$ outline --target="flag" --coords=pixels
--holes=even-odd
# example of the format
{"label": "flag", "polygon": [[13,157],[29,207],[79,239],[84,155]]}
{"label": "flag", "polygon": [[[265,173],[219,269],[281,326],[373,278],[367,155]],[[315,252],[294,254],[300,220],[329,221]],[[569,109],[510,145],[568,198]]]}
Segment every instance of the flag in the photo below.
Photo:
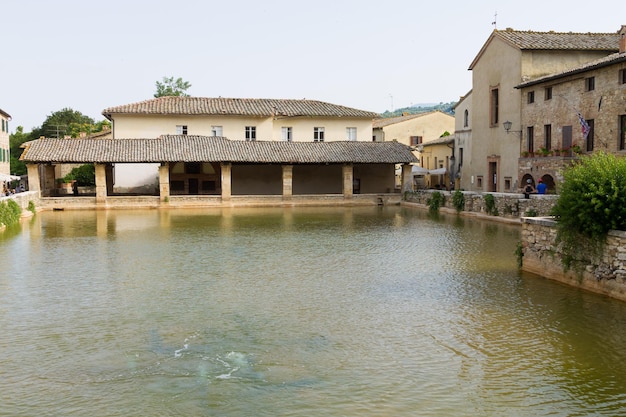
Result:
{"label": "flag", "polygon": [[586,141],[586,139],[590,131],[590,127],[580,112],[577,112],[577,114],[579,121],[581,125],[583,137]]}

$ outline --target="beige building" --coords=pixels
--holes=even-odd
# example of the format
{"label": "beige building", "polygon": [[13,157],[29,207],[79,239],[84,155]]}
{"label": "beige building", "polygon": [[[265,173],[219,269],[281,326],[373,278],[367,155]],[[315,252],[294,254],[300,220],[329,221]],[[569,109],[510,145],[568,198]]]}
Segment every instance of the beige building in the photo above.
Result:
{"label": "beige building", "polygon": [[[561,178],[562,169],[570,164],[577,155],[572,153],[572,148],[579,149],[581,153],[590,153],[600,150],[626,157],[626,26],[621,26],[619,52],[604,57],[564,71],[527,81],[517,86],[522,96],[522,119],[523,123],[521,148],[522,152],[518,167],[518,180],[523,184],[528,178],[535,183],[541,178],[548,186],[549,190],[554,190]],[[588,127],[586,135],[582,128],[585,122]]]}
{"label": "beige building", "polygon": [[11,120],[11,116],[0,108],[0,122],[1,126],[0,135],[0,174],[9,175],[10,173],[10,152],[9,129],[9,121]]}
{"label": "beige building", "polygon": [[[313,100],[180,97],[161,97],[154,99],[105,109],[102,114],[112,122],[113,138],[154,138],[163,135],[190,135],[224,137],[232,140],[253,141],[316,142],[343,141],[372,141],[372,120],[379,115],[376,113]],[[149,192],[156,189],[158,182],[158,166],[154,164],[116,164],[115,169],[114,189],[118,192]]]}
{"label": "beige building", "polygon": [[472,91],[470,90],[467,94],[461,97],[454,108],[455,113],[454,150],[452,161],[451,175],[454,183],[454,189],[460,189],[464,171],[466,169],[470,170],[470,168],[466,168],[466,164],[471,164],[471,158],[466,158],[466,155],[471,155],[472,136],[471,119]]}
{"label": "beige building", "polygon": [[[454,154],[455,139],[453,135],[447,135],[416,146],[420,156],[420,167],[429,172],[423,172],[424,178],[423,183],[418,179],[414,180],[417,187],[422,185],[426,188],[445,189],[451,189],[453,185],[455,159]],[[415,170],[419,173],[421,171]]]}
{"label": "beige building", "polygon": [[[522,93],[516,88],[520,83],[551,74],[558,73],[601,58],[618,51],[618,33],[566,33],[505,30],[494,30],[469,67],[472,72],[471,118],[471,150],[462,170],[461,187],[467,190],[493,192],[514,192],[519,188],[517,166],[520,155],[522,134],[524,130],[521,117]],[[505,121],[512,122],[508,132],[502,127]]]}
{"label": "beige building", "polygon": [[373,123],[373,140],[377,142],[386,141],[396,141],[409,146],[415,146],[441,137],[445,132],[452,133],[454,128],[454,117],[441,111],[432,111],[430,112],[407,115],[396,117],[375,119]]}

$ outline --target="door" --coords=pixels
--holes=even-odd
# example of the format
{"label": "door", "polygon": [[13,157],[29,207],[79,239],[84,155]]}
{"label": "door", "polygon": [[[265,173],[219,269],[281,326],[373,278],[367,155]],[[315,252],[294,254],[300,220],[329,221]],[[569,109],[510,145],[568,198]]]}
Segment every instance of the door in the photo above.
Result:
{"label": "door", "polygon": [[497,162],[489,162],[489,166],[488,191],[492,192],[496,192],[497,190]]}

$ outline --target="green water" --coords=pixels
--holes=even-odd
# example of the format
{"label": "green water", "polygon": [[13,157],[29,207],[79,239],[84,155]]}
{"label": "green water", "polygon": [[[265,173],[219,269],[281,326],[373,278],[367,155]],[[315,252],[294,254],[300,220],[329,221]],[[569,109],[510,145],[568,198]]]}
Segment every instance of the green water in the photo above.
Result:
{"label": "green water", "polygon": [[176,416],[577,416],[626,414],[626,304],[517,272],[514,250],[520,238],[519,227],[448,217],[432,220],[424,212],[396,207],[342,209],[301,208],[283,209],[171,210],[45,212],[0,235],[0,383],[0,416]]}

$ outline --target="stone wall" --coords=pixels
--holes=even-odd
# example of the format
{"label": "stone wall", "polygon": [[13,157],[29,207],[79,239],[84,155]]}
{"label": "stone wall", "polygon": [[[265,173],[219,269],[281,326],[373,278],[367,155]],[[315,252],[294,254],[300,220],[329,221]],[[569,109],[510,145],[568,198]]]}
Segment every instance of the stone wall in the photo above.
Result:
{"label": "stone wall", "polygon": [[[484,196],[489,194],[493,195],[497,212],[497,217],[517,219],[523,216],[546,216],[550,214],[552,208],[558,199],[558,195],[531,195],[529,199],[525,199],[523,194],[511,193],[485,193],[462,191],[465,198],[465,207],[464,212],[471,213],[486,214]],[[404,194],[404,201],[415,203],[427,206],[428,202],[435,190],[423,190],[415,192],[408,192]],[[452,196],[454,192],[444,191],[437,191],[444,195],[445,199],[444,208],[448,209],[455,210],[453,203]]]}
{"label": "stone wall", "polygon": [[[522,270],[526,271],[573,286],[626,301],[626,231],[613,231],[609,232],[603,254],[597,262],[586,262],[579,268],[575,268],[565,271],[561,262],[561,253],[559,247],[555,245],[556,233],[556,222],[550,218],[522,218]],[[581,245],[581,251],[585,251],[585,247]]]}

